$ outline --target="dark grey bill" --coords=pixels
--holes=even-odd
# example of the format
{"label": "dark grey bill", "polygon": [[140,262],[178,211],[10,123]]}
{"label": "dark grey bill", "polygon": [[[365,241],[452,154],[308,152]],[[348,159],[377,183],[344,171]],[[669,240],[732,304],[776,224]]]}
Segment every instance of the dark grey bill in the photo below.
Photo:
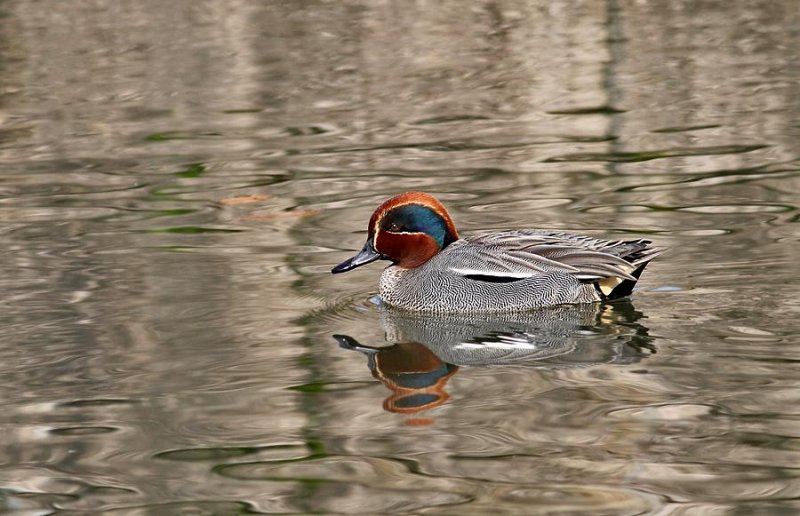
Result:
{"label": "dark grey bill", "polygon": [[331,271],[334,274],[348,271],[360,266],[367,264],[382,258],[384,257],[374,249],[371,240],[368,239],[364,246],[358,254],[334,267]]}

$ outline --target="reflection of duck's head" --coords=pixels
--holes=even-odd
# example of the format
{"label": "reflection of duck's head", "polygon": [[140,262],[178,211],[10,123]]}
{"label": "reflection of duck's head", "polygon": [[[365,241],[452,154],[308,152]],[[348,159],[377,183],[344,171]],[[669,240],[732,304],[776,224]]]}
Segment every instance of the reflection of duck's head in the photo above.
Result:
{"label": "reflection of duck's head", "polygon": [[368,365],[374,377],[379,380],[393,392],[384,402],[384,409],[391,412],[406,414],[414,414],[443,404],[449,397],[444,389],[448,380],[458,371],[458,367],[444,362],[423,345],[415,342],[404,342],[385,347],[373,347],[362,345],[352,338],[344,335],[333,335],[342,348],[359,351],[368,356]]}

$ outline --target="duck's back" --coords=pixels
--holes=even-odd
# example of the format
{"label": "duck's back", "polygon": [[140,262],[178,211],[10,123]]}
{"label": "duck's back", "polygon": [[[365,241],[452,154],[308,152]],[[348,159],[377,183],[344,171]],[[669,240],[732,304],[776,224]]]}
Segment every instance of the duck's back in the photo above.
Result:
{"label": "duck's back", "polygon": [[517,311],[552,305],[598,301],[627,296],[647,263],[661,252],[646,240],[612,241],[558,231],[536,230],[515,230],[482,234],[461,239],[451,244],[423,265],[412,269],[390,266],[382,274],[380,287],[382,298],[389,304],[411,310],[443,312],[498,312]]}

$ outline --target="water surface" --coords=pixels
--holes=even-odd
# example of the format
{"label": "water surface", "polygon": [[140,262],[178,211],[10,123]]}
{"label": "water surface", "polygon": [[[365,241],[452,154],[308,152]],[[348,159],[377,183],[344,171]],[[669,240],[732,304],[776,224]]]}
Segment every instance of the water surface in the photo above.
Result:
{"label": "water surface", "polygon": [[[800,414],[798,410],[798,195],[800,191],[800,14],[795,1],[754,1],[743,7],[688,2],[449,2],[404,4],[359,2],[262,3],[231,0],[50,3],[10,0],[0,3],[0,326],[0,390],[3,401],[0,459],[0,510],[12,514],[464,513],[551,514],[793,514],[800,510]],[[387,312],[376,299],[379,264],[332,277],[329,269],[361,247],[370,213],[385,198],[408,189],[427,190],[445,201],[461,231],[545,226],[619,238],[646,237],[671,250],[650,265],[630,302],[569,307],[491,319],[430,318]]]}

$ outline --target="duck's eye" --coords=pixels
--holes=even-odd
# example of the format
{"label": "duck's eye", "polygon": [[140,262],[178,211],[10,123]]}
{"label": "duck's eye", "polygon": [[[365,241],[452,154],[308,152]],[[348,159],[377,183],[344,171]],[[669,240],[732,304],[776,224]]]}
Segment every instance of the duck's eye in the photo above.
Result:
{"label": "duck's eye", "polygon": [[401,228],[399,224],[395,222],[392,222],[385,228],[389,231],[394,232],[400,232]]}

